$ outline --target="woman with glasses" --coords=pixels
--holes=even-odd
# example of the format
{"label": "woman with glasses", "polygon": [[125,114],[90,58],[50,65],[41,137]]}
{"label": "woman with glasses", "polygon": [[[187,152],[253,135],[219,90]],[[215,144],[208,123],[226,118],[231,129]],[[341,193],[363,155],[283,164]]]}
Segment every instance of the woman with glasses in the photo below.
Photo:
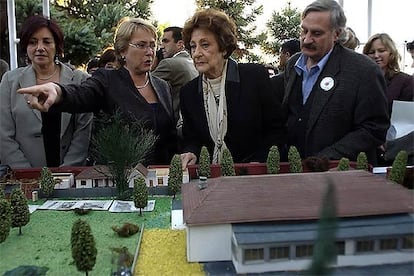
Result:
{"label": "woman with glasses", "polygon": [[156,77],[151,75],[150,71],[154,58],[156,48],[157,32],[154,26],[141,19],[135,18],[124,18],[119,24],[115,34],[114,49],[121,66],[118,70],[109,70],[99,69],[87,80],[80,85],[58,85],[54,83],[49,83],[20,90],[19,93],[24,93],[29,98],[28,102],[31,107],[46,112],[51,106],[56,104],[57,109],[72,112],[98,111],[102,110],[106,113],[113,114],[120,111],[125,119],[142,122],[146,128],[154,131],[158,138],[150,158],[146,160],[146,164],[169,164],[172,156],[176,149],[176,143],[175,126],[173,117],[171,93],[168,83]]}

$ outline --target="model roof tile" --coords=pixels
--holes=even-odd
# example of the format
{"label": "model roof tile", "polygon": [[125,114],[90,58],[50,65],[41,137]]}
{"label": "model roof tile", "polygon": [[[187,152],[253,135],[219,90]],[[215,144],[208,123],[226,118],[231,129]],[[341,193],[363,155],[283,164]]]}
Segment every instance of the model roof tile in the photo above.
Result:
{"label": "model roof tile", "polygon": [[207,189],[199,190],[195,181],[182,186],[184,222],[188,225],[201,225],[231,223],[281,221],[318,219],[320,206],[323,194],[327,184],[327,177],[331,178],[335,186],[337,203],[337,217],[350,217],[402,213],[410,213],[414,212],[413,203],[413,192],[382,177],[363,171],[351,170],[353,171],[289,174],[252,176],[221,177],[208,180]]}

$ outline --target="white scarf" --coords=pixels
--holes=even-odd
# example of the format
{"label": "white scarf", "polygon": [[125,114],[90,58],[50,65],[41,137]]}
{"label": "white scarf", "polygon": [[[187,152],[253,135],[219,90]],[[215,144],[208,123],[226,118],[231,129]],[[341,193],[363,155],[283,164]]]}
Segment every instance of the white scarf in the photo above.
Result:
{"label": "white scarf", "polygon": [[207,79],[203,74],[203,91],[204,105],[207,118],[210,135],[215,145],[214,144],[213,158],[212,163],[220,163],[221,159],[222,151],[227,147],[224,140],[227,130],[227,108],[225,92],[225,86],[227,66],[227,59],[226,61],[223,70],[222,76],[218,78],[214,79]]}

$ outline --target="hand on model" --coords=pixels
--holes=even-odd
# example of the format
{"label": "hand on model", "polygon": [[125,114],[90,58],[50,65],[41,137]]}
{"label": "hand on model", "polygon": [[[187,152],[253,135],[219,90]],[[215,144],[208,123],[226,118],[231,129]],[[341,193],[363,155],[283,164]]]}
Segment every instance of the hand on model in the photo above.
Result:
{"label": "hand on model", "polygon": [[188,165],[194,165],[196,163],[197,159],[196,155],[194,153],[188,152],[181,154],[181,156],[182,166],[183,170],[187,168]]}
{"label": "hand on model", "polygon": [[28,105],[32,108],[37,109],[43,112],[47,112],[52,105],[61,101],[61,90],[59,86],[54,83],[50,82],[45,84],[37,85],[25,88],[21,88],[17,90],[17,93],[25,95],[25,99]]}

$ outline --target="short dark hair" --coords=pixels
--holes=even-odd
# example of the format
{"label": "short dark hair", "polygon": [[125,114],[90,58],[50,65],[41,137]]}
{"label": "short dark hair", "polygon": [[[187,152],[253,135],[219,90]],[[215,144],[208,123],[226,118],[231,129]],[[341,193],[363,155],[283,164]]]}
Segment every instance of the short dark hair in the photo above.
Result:
{"label": "short dark hair", "polygon": [[58,56],[62,56],[64,51],[64,36],[62,30],[56,22],[41,15],[34,15],[26,19],[21,28],[20,34],[20,38],[21,52],[25,54],[29,41],[33,34],[41,28],[45,27],[52,33],[56,47],[56,53]]}
{"label": "short dark hair", "polygon": [[115,50],[113,48],[109,47],[107,48],[106,48],[101,56],[100,56],[98,64],[98,67],[105,67],[106,63],[111,62],[115,62],[117,59],[115,54]]}
{"label": "short dark hair", "polygon": [[296,53],[301,51],[300,44],[300,43],[299,39],[292,39],[285,41],[281,46],[281,52],[289,52],[292,57],[295,53]]}
{"label": "short dark hair", "polygon": [[174,42],[179,42],[177,41],[182,40],[182,29],[181,27],[171,26],[173,27],[168,27],[164,29],[164,33],[167,32],[171,31],[172,32],[172,36],[174,40]]}

